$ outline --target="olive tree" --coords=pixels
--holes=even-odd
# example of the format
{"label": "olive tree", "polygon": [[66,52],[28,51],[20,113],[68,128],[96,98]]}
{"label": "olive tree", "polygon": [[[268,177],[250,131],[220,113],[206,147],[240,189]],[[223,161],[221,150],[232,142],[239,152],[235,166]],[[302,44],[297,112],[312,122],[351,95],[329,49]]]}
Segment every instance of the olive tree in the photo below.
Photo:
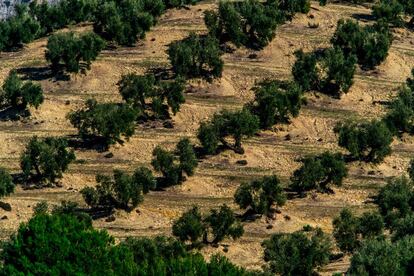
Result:
{"label": "olive tree", "polygon": [[291,178],[290,188],[295,191],[301,194],[314,189],[324,192],[332,191],[328,186],[331,184],[338,186],[342,185],[343,178],[347,176],[347,169],[345,163],[341,154],[335,153],[325,152],[319,155],[305,157],[302,161],[302,165],[299,169],[295,170]]}
{"label": "olive tree", "polygon": [[36,84],[30,81],[25,82],[21,80],[15,71],[11,71],[3,84],[0,97],[3,105],[8,106],[22,110],[26,110],[27,106],[32,106],[38,108],[42,104],[44,100],[43,91],[40,84]]}
{"label": "olive tree", "polygon": [[68,32],[64,33],[57,33],[49,37],[45,54],[46,60],[50,62],[52,70],[56,73],[63,69],[65,72],[74,73],[85,72],[90,69],[90,64],[94,61],[105,46],[105,42],[97,35],[91,32],[80,35],[78,35],[72,32]]}
{"label": "olive tree", "polygon": [[116,208],[130,211],[137,207],[141,203],[143,202],[143,195],[149,192],[150,189],[154,189],[156,185],[156,182],[150,170],[144,167],[140,167],[131,175],[128,174],[120,170],[114,170],[113,177],[105,175],[96,175],[96,182],[99,184],[95,187],[88,187],[81,190],[82,195],[86,203],[90,206],[94,208],[104,207],[109,208]]}
{"label": "olive tree", "polygon": [[298,117],[302,104],[306,102],[302,95],[302,90],[298,84],[291,82],[283,82],[272,80],[266,80],[259,83],[253,88],[255,95],[255,99],[247,105],[247,108],[260,119],[260,127],[267,130],[277,123],[287,123],[291,117]]}
{"label": "olive tree", "polygon": [[5,169],[4,168],[0,168],[0,198],[2,198],[9,195],[13,193],[15,188],[15,185],[13,181],[12,177],[9,172]]}
{"label": "olive tree", "polygon": [[255,180],[248,183],[242,183],[238,188],[235,193],[234,198],[235,203],[239,205],[240,208],[244,209],[248,208],[252,210],[255,214],[265,214],[267,215],[271,212],[274,205],[279,206],[283,206],[286,201],[286,196],[281,185],[279,178],[275,175],[271,176],[266,176],[259,180]]}
{"label": "olive tree", "polygon": [[186,101],[183,94],[185,82],[180,78],[170,81],[162,81],[155,78],[154,74],[139,75],[133,74],[127,74],[129,75],[124,75],[118,83],[120,93],[123,99],[138,112],[138,116],[146,119],[152,116],[156,118],[169,118],[170,108],[174,115],[179,111],[181,106]]}
{"label": "olive tree", "polygon": [[20,164],[23,174],[24,179],[27,180],[33,176],[33,180],[55,182],[57,178],[61,178],[63,173],[68,169],[69,164],[75,160],[75,155],[73,151],[68,149],[68,145],[66,140],[62,138],[47,137],[43,139],[36,137],[31,138],[20,158]]}
{"label": "olive tree", "polygon": [[368,162],[379,163],[392,151],[390,145],[393,139],[391,131],[389,130],[384,122],[374,120],[370,122],[359,123],[348,121],[340,123],[333,129],[338,136],[338,145],[345,148],[350,152],[350,157]]}
{"label": "olive tree", "polygon": [[223,62],[221,58],[221,51],[217,39],[210,36],[202,36],[191,33],[188,37],[182,40],[171,43],[167,51],[173,70],[176,75],[188,78],[196,78],[200,77],[209,80],[221,77],[223,69]]}
{"label": "olive tree", "polygon": [[321,229],[317,228],[310,231],[311,232],[299,231],[287,234],[283,233],[273,234],[270,238],[263,241],[262,245],[264,248],[264,259],[267,264],[267,268],[273,273],[283,275],[305,275],[309,276],[314,274],[315,269],[328,263],[332,250],[332,244],[328,235],[323,233]]}
{"label": "olive tree", "polygon": [[244,151],[241,144],[243,137],[251,137],[259,130],[259,121],[258,117],[245,108],[241,110],[232,112],[227,109],[213,115],[212,119],[209,121],[201,123],[198,132],[198,137],[205,153],[210,154],[215,153],[219,145],[219,142],[225,146],[230,146],[224,138],[231,136],[234,141],[234,146],[232,146],[236,153],[243,153]]}
{"label": "olive tree", "polygon": [[67,116],[73,126],[78,129],[79,134],[81,138],[86,139],[91,137],[95,138],[98,137],[103,139],[104,145],[107,149],[111,145],[117,143],[123,144],[122,135],[126,140],[133,135],[135,131],[135,120],[137,116],[137,112],[132,108],[126,104],[104,103],[98,103],[95,99],[90,99],[86,101],[85,107],[69,113]]}
{"label": "olive tree", "polygon": [[193,175],[198,164],[193,145],[190,142],[188,138],[182,138],[176,146],[176,149],[173,151],[169,151],[158,146],[153,150],[153,159],[151,163],[155,170],[161,173],[163,177],[160,183],[159,183],[161,187],[173,186],[181,183],[185,180],[184,173],[188,176],[192,176]]}

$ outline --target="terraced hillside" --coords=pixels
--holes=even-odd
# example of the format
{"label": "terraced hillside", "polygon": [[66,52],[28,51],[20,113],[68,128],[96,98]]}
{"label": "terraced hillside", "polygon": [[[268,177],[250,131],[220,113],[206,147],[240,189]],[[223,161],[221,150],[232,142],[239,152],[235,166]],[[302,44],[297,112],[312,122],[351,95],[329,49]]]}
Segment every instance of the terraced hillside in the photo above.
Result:
{"label": "terraced hillside", "polygon": [[[263,131],[244,143],[245,153],[241,155],[229,151],[201,160],[195,174],[181,185],[164,191],[150,192],[136,211],[129,213],[118,211],[112,223],[101,219],[94,222],[97,227],[106,229],[119,239],[131,236],[170,234],[172,222],[195,203],[205,210],[225,202],[237,210],[233,202],[233,193],[241,182],[275,173],[287,184],[292,172],[299,166],[298,159],[306,154],[322,152],[327,149],[340,151],[333,128],[337,121],[349,118],[364,119],[381,117],[385,110],[384,102],[393,97],[401,83],[405,82],[414,64],[414,33],[403,29],[394,29],[394,40],[388,59],[374,71],[358,71],[352,89],[340,99],[334,99],[319,93],[307,93],[308,104],[289,125],[276,125],[272,131]],[[254,83],[265,78],[291,79],[291,66],[295,60],[293,53],[301,48],[307,51],[327,46],[340,18],[359,18],[362,22],[370,20],[370,8],[332,4],[321,7],[314,1],[309,15],[298,14],[293,21],[279,28],[275,39],[263,51],[255,52],[242,48],[224,55],[225,67],[222,79],[212,82],[192,81],[186,87],[186,102],[179,113],[173,117],[174,128],[164,128],[160,122],[138,127],[135,135],[122,146],[118,145],[111,148],[113,158],[106,158],[107,152],[76,148],[77,162],[71,165],[58,187],[23,190],[20,186],[11,197],[4,199],[14,207],[12,212],[0,211],[0,217],[7,215],[8,219],[0,221],[0,238],[5,239],[18,228],[18,224],[31,218],[33,205],[44,200],[56,205],[62,200],[73,200],[85,205],[78,190],[95,184],[95,174],[108,173],[117,167],[131,172],[139,165],[150,165],[153,148],[158,145],[173,147],[181,137],[189,137],[196,143],[196,131],[200,122],[219,110],[239,108],[254,96],[250,90]],[[11,69],[20,68],[20,73],[39,81],[46,93],[45,103],[37,110],[32,110],[32,118],[12,121],[0,120],[0,164],[15,173],[19,171],[19,158],[24,146],[32,136],[62,136],[71,137],[77,133],[66,118],[67,113],[80,107],[86,99],[92,97],[104,102],[116,102],[121,100],[116,84],[123,74],[134,72],[141,73],[151,69],[170,66],[165,52],[169,44],[184,37],[191,31],[202,33],[206,31],[203,21],[203,11],[214,8],[214,1],[205,1],[187,9],[169,10],[147,36],[134,47],[103,51],[87,75],[73,75],[69,81],[50,79],[44,55],[47,39],[37,40],[18,52],[1,53],[0,81],[4,80]],[[203,249],[206,255],[219,251],[237,264],[250,268],[259,268],[263,264],[261,242],[273,233],[296,231],[306,224],[317,226],[328,232],[332,230],[332,219],[345,205],[361,212],[371,207],[370,198],[390,177],[403,174],[414,151],[414,139],[408,135],[392,143],[393,153],[378,165],[353,162],[343,187],[334,189],[335,195],[315,194],[307,197],[289,200],[274,220],[264,218],[244,225],[246,232],[240,240],[227,243],[220,247]],[[333,272],[346,270],[348,262],[345,258],[322,269],[329,275]],[[86,25],[71,27],[76,31],[92,28]],[[247,160],[247,166],[238,165],[237,160]],[[319,23],[319,28],[310,28],[308,23]],[[228,252],[222,252],[225,245],[229,245]]]}

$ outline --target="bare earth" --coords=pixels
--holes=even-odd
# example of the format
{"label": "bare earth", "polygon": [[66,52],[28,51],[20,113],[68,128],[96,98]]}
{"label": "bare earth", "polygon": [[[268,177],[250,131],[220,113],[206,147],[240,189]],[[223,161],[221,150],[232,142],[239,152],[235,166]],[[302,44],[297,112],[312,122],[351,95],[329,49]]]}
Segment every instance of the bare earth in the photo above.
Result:
{"label": "bare earth", "polygon": [[[95,226],[106,229],[117,238],[122,239],[128,236],[170,234],[172,222],[185,210],[197,203],[204,210],[226,203],[237,209],[232,200],[233,193],[241,182],[275,173],[287,184],[291,174],[299,165],[297,159],[302,156],[327,150],[339,150],[333,128],[337,121],[347,118],[365,119],[380,118],[386,109],[377,101],[385,101],[393,97],[401,83],[409,76],[414,63],[414,33],[401,29],[396,29],[394,42],[387,60],[374,71],[358,71],[352,89],[338,101],[318,93],[308,95],[308,104],[290,125],[276,125],[273,131],[266,131],[244,143],[246,152],[242,155],[227,151],[219,155],[202,160],[194,176],[189,178],[183,185],[160,192],[151,192],[137,211],[116,213],[116,221],[108,223],[104,219],[95,221]],[[118,145],[110,148],[115,157],[108,159],[101,153],[91,150],[76,150],[77,159],[82,161],[71,165],[61,182],[62,187],[37,190],[23,190],[19,187],[14,195],[4,200],[13,206],[13,212],[0,211],[0,217],[7,215],[8,219],[0,221],[0,238],[5,239],[18,228],[19,223],[27,221],[31,217],[33,205],[45,199],[52,205],[64,200],[72,200],[84,204],[78,191],[84,187],[95,184],[95,173],[109,173],[116,168],[132,171],[139,165],[150,166],[152,149],[158,144],[171,148],[181,137],[188,136],[196,143],[195,133],[200,122],[222,108],[234,109],[239,107],[252,98],[251,88],[255,81],[265,78],[289,79],[294,58],[293,51],[303,48],[308,51],[321,47],[326,47],[339,19],[369,15],[371,10],[361,6],[328,5],[322,8],[315,2],[310,13],[314,15],[313,19],[305,15],[299,15],[291,22],[279,28],[275,40],[252,60],[248,56],[255,52],[243,49],[224,56],[225,68],[222,79],[210,84],[198,80],[189,82],[185,102],[180,112],[173,118],[175,129],[137,127],[136,134],[122,146]],[[121,75],[132,72],[142,73],[151,68],[170,66],[166,54],[167,45],[186,36],[190,31],[205,32],[202,11],[216,7],[211,1],[206,1],[187,10],[171,10],[166,13],[145,39],[132,48],[121,48],[103,52],[87,74],[72,76],[71,81],[56,81],[49,78],[40,81],[46,93],[45,103],[37,110],[32,110],[32,118],[19,121],[0,121],[0,164],[14,172],[19,172],[19,157],[27,141],[33,136],[65,136],[77,133],[65,118],[68,112],[77,108],[88,98],[93,97],[101,101],[121,101],[116,84]],[[332,231],[331,221],[345,205],[359,212],[372,207],[367,201],[388,178],[403,174],[414,149],[414,139],[407,136],[393,142],[393,153],[377,166],[361,163],[353,163],[343,187],[335,189],[335,195],[320,195],[288,201],[275,220],[262,219],[245,225],[246,234],[237,242],[225,241],[230,246],[227,253],[223,252],[223,247],[204,249],[205,256],[219,251],[237,264],[250,268],[260,268],[263,263],[261,242],[273,233],[296,231],[306,224],[322,227],[326,231]],[[12,68],[30,68],[45,69],[44,51],[47,39],[42,39],[30,44],[22,51],[15,53],[1,53],[0,83],[4,79]],[[346,270],[349,259],[345,258],[322,269],[321,273],[330,275],[334,272]],[[313,29],[308,27],[308,22],[319,22],[319,28]],[[248,165],[244,167],[236,164],[236,160],[247,160]],[[72,28],[77,31],[91,28],[77,26]],[[291,140],[284,139],[289,133]],[[274,228],[266,229],[270,223]]]}

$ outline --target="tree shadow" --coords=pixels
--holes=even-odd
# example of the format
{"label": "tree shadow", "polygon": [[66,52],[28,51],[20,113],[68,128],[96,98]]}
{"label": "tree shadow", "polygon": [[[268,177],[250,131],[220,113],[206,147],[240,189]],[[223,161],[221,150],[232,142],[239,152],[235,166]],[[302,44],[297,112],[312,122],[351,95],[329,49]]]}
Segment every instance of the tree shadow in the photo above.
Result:
{"label": "tree shadow", "polygon": [[106,141],[103,137],[91,136],[85,137],[81,137],[77,135],[68,135],[67,138],[68,143],[69,147],[71,147],[77,150],[95,150],[98,152],[103,152],[107,151],[109,147]]}
{"label": "tree shadow", "polygon": [[352,14],[351,17],[357,20],[366,22],[370,21],[374,21],[376,20],[375,16],[371,15],[373,14],[368,14],[354,13],[356,14]]}
{"label": "tree shadow", "polygon": [[29,110],[25,109],[21,109],[14,107],[8,107],[0,111],[0,121],[18,121],[24,118],[28,118],[31,115]]}
{"label": "tree shadow", "polygon": [[60,71],[57,73],[53,71],[50,67],[22,67],[24,68],[19,68],[15,71],[20,75],[22,75],[22,79],[25,80],[40,81],[54,78],[55,81],[66,81],[70,80],[70,76],[62,71]]}

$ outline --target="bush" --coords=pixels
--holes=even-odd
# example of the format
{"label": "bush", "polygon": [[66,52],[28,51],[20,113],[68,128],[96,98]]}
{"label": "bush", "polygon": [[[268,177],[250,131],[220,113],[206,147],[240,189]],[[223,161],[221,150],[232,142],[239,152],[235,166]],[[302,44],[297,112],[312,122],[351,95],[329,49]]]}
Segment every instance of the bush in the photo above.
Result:
{"label": "bush", "polygon": [[391,227],[395,224],[398,219],[405,217],[413,211],[414,194],[413,185],[412,181],[411,181],[405,177],[401,177],[389,181],[385,186],[381,188],[376,199],[376,204],[378,205],[381,215],[383,216],[387,226]]}
{"label": "bush", "polygon": [[174,42],[168,48],[167,52],[175,74],[187,78],[196,78],[200,77],[209,80],[221,77],[223,69],[223,62],[221,58],[221,51],[217,40],[209,36],[204,37],[191,33],[190,36],[183,40]]}
{"label": "bush", "polygon": [[338,145],[347,149],[352,157],[359,160],[363,160],[367,162],[380,163],[391,151],[390,145],[393,139],[392,134],[385,124],[384,122],[374,120],[368,123],[356,123],[348,121],[337,125],[334,130],[339,136]]}
{"label": "bush", "polygon": [[187,5],[194,5],[198,2],[200,2],[200,0],[163,0],[166,6],[166,7],[171,8],[179,8],[183,7]]}
{"label": "bush", "polygon": [[331,191],[328,185],[332,184],[338,186],[342,185],[343,178],[347,176],[347,171],[346,166],[341,154],[337,153],[335,154],[327,152],[320,155],[307,157],[302,160],[303,165],[292,174],[290,188],[299,193],[303,194],[304,192],[316,189],[323,192]]}
{"label": "bush", "polygon": [[349,209],[343,209],[340,214],[341,215],[333,220],[333,235],[337,243],[339,248],[344,252],[353,252],[361,246],[361,242],[365,239],[375,238],[383,234],[384,224],[383,219],[381,215],[375,212],[370,213],[366,212],[360,217],[354,216]]}
{"label": "bush", "polygon": [[268,239],[261,244],[264,248],[264,259],[268,264],[268,268],[272,273],[276,273],[282,275],[314,275],[314,270],[319,267],[328,263],[332,248],[331,242],[328,235],[324,234],[321,229],[317,228],[308,233],[301,231],[288,234],[274,234]]}
{"label": "bush", "polygon": [[[124,75],[118,83],[120,93],[123,99],[137,111],[140,117],[149,118],[151,114],[156,118],[170,118],[169,111],[170,108],[174,115],[180,110],[180,106],[186,101],[183,94],[185,82],[179,78],[169,82],[157,80],[153,74],[149,74],[141,76],[134,74],[127,74],[129,75]],[[152,112],[152,114],[147,113],[149,108]]]}
{"label": "bush", "polygon": [[39,84],[35,84],[30,81],[24,82],[19,78],[16,72],[12,71],[7,78],[2,86],[1,101],[5,105],[24,110],[29,105],[37,108],[43,103],[44,99],[43,94],[43,90]]}
{"label": "bush", "polygon": [[23,172],[24,179],[27,181],[33,175],[34,179],[40,181],[47,181],[54,183],[57,178],[61,178],[63,173],[67,170],[69,164],[75,160],[75,155],[73,151],[67,149],[68,145],[66,140],[62,138],[57,138],[49,137],[41,139],[35,136],[30,140],[20,158],[20,165]]}
{"label": "bush", "polygon": [[257,84],[253,89],[255,96],[254,101],[247,105],[247,108],[260,119],[260,127],[264,129],[269,129],[275,124],[288,122],[290,117],[298,117],[302,104],[306,101],[302,96],[302,89],[295,83],[289,83],[277,81],[267,80]]}
{"label": "bush", "polygon": [[39,214],[20,226],[18,232],[2,245],[2,272],[6,275],[91,275],[95,274],[104,275],[110,275],[115,271],[123,275],[136,275],[137,269],[130,251],[114,245],[115,241],[105,230],[97,230],[93,229],[91,222],[81,220],[71,215],[57,215]]}
{"label": "bush", "polygon": [[7,196],[13,193],[14,191],[15,185],[13,182],[12,176],[10,175],[8,171],[3,168],[0,168],[0,198]]}
{"label": "bush", "polygon": [[[99,5],[95,15],[94,30],[97,33],[101,35],[108,40],[114,41],[121,45],[128,46],[133,46],[137,40],[145,37],[145,33],[152,27],[155,22],[154,17],[147,11],[143,8],[142,1],[126,0],[119,1],[103,1]],[[146,3],[150,3],[147,0]]]}
{"label": "bush", "polygon": [[91,137],[98,137],[102,138],[105,146],[107,148],[111,145],[117,143],[123,144],[124,142],[121,138],[122,135],[127,139],[133,135],[135,131],[135,121],[137,114],[134,109],[124,104],[106,103],[99,104],[95,99],[88,99],[85,107],[70,113],[67,116],[73,126],[78,129],[79,135],[84,139]]}
{"label": "bush", "polygon": [[97,175],[96,180],[98,184],[95,188],[88,187],[81,190],[82,195],[86,203],[93,208],[105,207],[103,208],[116,208],[130,211],[137,207],[141,203],[143,202],[143,195],[149,192],[150,189],[154,189],[156,185],[155,179],[149,169],[142,167],[137,169],[133,175],[129,175],[121,170],[114,170],[113,177],[111,177],[104,175]]}
{"label": "bush", "polygon": [[251,137],[259,130],[259,121],[258,117],[252,114],[246,108],[239,111],[232,112],[224,110],[219,113],[214,114],[213,118],[208,122],[202,122],[198,131],[198,138],[202,145],[204,152],[208,154],[212,154],[215,153],[218,147],[218,143],[220,142],[225,146],[229,146],[225,139],[226,137],[231,136],[234,140],[234,144],[233,149],[238,153],[243,153],[244,151],[241,145],[242,139],[244,137]]}
{"label": "bush", "polygon": [[[236,218],[232,210],[227,205],[223,205],[218,209],[211,209],[209,215],[203,216],[199,211],[198,207],[194,207],[185,213],[177,220],[173,223],[173,235],[177,237],[182,241],[191,241],[193,245],[201,241],[206,244],[210,243],[215,244],[219,243],[227,237],[231,237],[233,239],[237,239],[242,236],[244,232],[243,227]],[[208,240],[209,237],[213,237],[211,241]]]}
{"label": "bush", "polygon": [[412,261],[414,257],[414,241],[413,237],[406,237],[406,238],[396,243],[391,243],[386,240],[369,240],[364,245],[357,253],[352,256],[350,268],[347,272],[348,275],[410,275],[412,267]]}
{"label": "bush", "polygon": [[384,61],[388,54],[388,51],[392,42],[392,35],[387,25],[380,22],[373,25],[369,25],[365,27],[361,27],[358,23],[352,20],[340,20],[338,23],[337,28],[331,41],[334,46],[341,48],[345,55],[353,54],[358,58],[358,62],[362,67],[364,69],[372,69]]}
{"label": "bush", "polygon": [[171,152],[164,149],[158,146],[153,150],[153,159],[151,163],[154,168],[157,172],[161,172],[163,176],[162,182],[158,184],[162,187],[172,186],[179,184],[183,182],[185,178],[184,179],[183,173],[187,173],[187,176],[192,176],[196,167],[197,167],[198,163],[194,150],[193,146],[187,138],[182,138],[179,142],[176,147],[175,151]]}
{"label": "bush", "polygon": [[401,16],[403,12],[404,8],[399,2],[398,0],[380,0],[372,9],[372,14],[377,20],[382,20],[386,22],[395,26],[401,27],[404,25],[404,21]]}
{"label": "bush", "polygon": [[172,234],[176,237],[181,241],[186,242],[184,241],[189,241],[193,244],[195,244],[203,239],[205,242],[207,238],[206,235],[206,226],[203,220],[203,217],[199,210],[198,206],[194,206],[194,207],[183,213],[180,218],[175,221],[172,228]]}
{"label": "bush", "polygon": [[33,18],[29,15],[27,7],[24,5],[15,5],[15,11],[16,15],[9,18],[3,21],[0,21],[0,51],[5,50],[12,50],[23,47],[23,45],[32,41],[37,37],[40,27],[38,22]]}
{"label": "bush", "polygon": [[254,213],[259,214],[270,214],[273,205],[279,206],[283,206],[286,201],[286,196],[281,185],[280,181],[277,176],[273,175],[274,176],[266,176],[259,180],[255,180],[248,183],[242,183],[238,188],[235,193],[234,198],[235,202],[243,209],[250,208]]}
{"label": "bush", "polygon": [[316,90],[338,97],[343,93],[347,93],[352,85],[356,67],[355,65],[357,60],[355,56],[352,54],[345,55],[340,48],[335,47],[326,49],[320,53],[303,53],[302,49],[294,53],[297,59],[292,69],[292,73],[296,82],[301,85],[305,91]]}
{"label": "bush", "polygon": [[84,72],[90,69],[91,62],[95,60],[101,51],[105,46],[105,42],[100,37],[93,33],[88,33],[80,35],[77,35],[72,32],[68,32],[66,33],[61,33],[55,34],[49,37],[45,56],[47,61],[51,62],[52,69],[55,73],[62,69],[68,72],[73,73]]}

